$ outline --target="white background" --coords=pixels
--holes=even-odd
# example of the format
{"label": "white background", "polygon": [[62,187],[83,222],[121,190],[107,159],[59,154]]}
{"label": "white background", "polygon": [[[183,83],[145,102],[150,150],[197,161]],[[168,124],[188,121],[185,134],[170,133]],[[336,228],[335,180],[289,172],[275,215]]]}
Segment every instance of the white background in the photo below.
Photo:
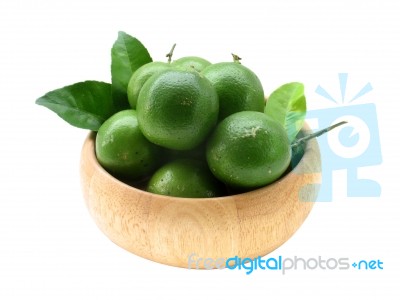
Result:
{"label": "white background", "polygon": [[[0,183],[0,299],[157,299],[215,299],[252,297],[266,299],[400,299],[399,281],[400,273],[398,169],[400,50],[400,3],[395,1],[226,1],[119,1],[39,1],[16,0],[0,2]],[[71,127],[51,112],[34,104],[35,99],[53,89],[87,79],[110,81],[110,48],[120,29],[142,40],[155,60],[162,60],[174,42],[178,44],[174,56],[200,55],[214,62],[230,60],[230,52],[240,54],[244,64],[259,74],[267,95],[284,82],[299,81],[305,83],[310,108],[323,100],[313,92],[319,83],[331,91],[337,91],[337,73],[348,72],[354,91],[369,81],[375,89],[364,99],[376,102],[384,164],[364,171],[367,177],[378,180],[383,188],[380,199],[345,199],[345,173],[339,172],[335,178],[335,200],[329,203],[317,203],[309,217],[293,238],[269,256],[348,257],[352,259],[379,259],[384,262],[384,270],[364,271],[298,271],[283,275],[270,271],[257,271],[247,277],[243,271],[192,271],[165,266],[142,259],[121,249],[109,241],[96,227],[84,206],[79,183],[79,160],[81,145],[88,132]]]}

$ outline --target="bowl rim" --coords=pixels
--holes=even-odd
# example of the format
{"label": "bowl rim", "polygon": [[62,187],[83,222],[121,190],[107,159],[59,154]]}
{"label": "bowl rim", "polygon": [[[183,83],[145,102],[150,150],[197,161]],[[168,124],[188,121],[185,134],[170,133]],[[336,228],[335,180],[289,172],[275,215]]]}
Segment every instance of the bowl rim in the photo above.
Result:
{"label": "bowl rim", "polygon": [[[269,184],[252,190],[225,196],[205,198],[198,198],[180,197],[163,195],[152,193],[142,189],[133,186],[116,178],[101,166],[97,159],[95,151],[95,143],[97,132],[91,131],[86,138],[84,144],[89,143],[90,151],[90,159],[94,165],[95,168],[104,176],[118,185],[133,192],[148,196],[156,197],[162,199],[187,202],[188,201],[231,201],[240,197],[248,196],[250,197],[256,195],[262,190],[268,189],[274,186],[281,184],[291,176],[296,173],[301,174],[299,171],[302,167],[305,161],[308,160],[313,148],[313,143],[308,142],[305,144],[304,153],[295,167],[283,176]],[[312,131],[306,121],[301,131],[306,132]],[[318,142],[315,139],[311,141],[316,143],[318,148]]]}

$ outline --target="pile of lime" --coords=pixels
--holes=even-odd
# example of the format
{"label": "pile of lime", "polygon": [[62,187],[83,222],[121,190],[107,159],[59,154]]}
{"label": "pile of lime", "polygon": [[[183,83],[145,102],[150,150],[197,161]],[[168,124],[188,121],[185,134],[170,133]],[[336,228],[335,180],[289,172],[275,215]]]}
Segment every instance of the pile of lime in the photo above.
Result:
{"label": "pile of lime", "polygon": [[108,172],[117,178],[133,185],[142,185],[148,192],[178,197],[217,197],[254,189],[268,185],[280,178],[290,167],[293,154],[293,144],[300,145],[298,135],[303,125],[306,112],[306,103],[303,84],[295,82],[284,84],[272,93],[266,102],[261,81],[255,73],[241,63],[241,59],[236,55],[228,62],[211,63],[206,59],[196,56],[189,56],[171,60],[175,44],[168,54],[166,62],[152,60],[146,48],[135,38],[121,31],[112,49],[112,84],[95,81],[80,82],[48,93],[37,100],[38,104],[48,107],[72,125],[97,131],[95,149],[98,161]]}

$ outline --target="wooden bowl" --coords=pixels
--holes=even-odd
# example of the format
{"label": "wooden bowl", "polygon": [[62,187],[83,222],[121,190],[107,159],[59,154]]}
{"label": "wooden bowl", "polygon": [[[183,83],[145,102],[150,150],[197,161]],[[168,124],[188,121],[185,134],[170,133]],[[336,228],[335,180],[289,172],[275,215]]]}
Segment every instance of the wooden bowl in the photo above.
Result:
{"label": "wooden bowl", "polygon": [[[237,256],[243,258],[254,258],[268,254],[289,239],[301,225],[309,213],[317,196],[321,173],[314,170],[320,170],[321,161],[318,144],[315,139],[308,143],[303,156],[295,168],[279,180],[267,186],[250,192],[218,198],[179,198],[153,194],[130,186],[114,178],[99,165],[95,155],[95,134],[91,133],[84,142],[81,158],[81,179],[83,192],[89,212],[100,229],[111,241],[123,248],[141,257],[167,265],[189,268],[196,267],[195,263],[188,265],[188,259],[191,254],[195,254],[196,259],[202,258],[197,267],[204,268],[203,262],[205,258],[217,259]],[[298,198],[301,192],[302,199]]]}

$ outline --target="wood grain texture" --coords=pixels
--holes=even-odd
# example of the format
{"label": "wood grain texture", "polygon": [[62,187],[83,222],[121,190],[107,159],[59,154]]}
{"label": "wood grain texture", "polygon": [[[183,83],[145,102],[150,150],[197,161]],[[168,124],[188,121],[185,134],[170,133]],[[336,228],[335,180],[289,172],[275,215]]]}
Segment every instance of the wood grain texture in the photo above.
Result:
{"label": "wood grain texture", "polygon": [[[293,171],[271,185],[246,193],[225,197],[200,199],[168,197],[149,193],[125,184],[108,174],[97,162],[94,148],[95,134],[91,133],[83,144],[80,169],[83,194],[89,211],[100,230],[112,241],[121,247],[137,255],[153,261],[169,265],[188,268],[188,258],[193,252],[197,258],[227,258],[235,256],[253,258],[266,255],[287,241],[302,224],[311,210],[318,193],[321,177],[320,168],[321,164],[318,144],[316,140],[309,141],[302,159]],[[201,261],[199,267],[204,267]],[[189,267],[196,268],[194,264]]]}

